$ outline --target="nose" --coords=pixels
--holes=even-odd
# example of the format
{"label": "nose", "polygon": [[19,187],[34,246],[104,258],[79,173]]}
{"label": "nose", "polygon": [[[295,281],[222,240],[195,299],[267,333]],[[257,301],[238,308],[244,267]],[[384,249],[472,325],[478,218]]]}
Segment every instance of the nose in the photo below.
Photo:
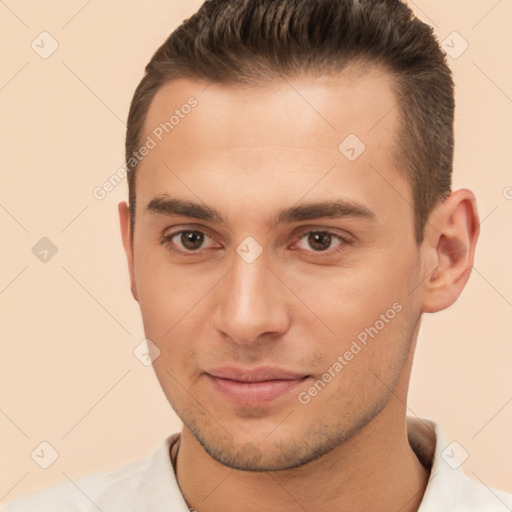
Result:
{"label": "nose", "polygon": [[234,342],[240,344],[253,344],[268,338],[278,337],[289,329],[290,322],[289,311],[286,305],[286,289],[268,266],[266,259],[263,254],[250,264],[235,254],[232,268],[216,289],[216,302],[217,306],[213,318],[215,328]]}

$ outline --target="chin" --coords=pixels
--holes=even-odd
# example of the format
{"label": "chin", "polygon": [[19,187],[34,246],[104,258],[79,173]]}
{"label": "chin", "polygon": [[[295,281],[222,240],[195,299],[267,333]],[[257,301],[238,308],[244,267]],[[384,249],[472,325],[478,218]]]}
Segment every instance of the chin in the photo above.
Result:
{"label": "chin", "polygon": [[301,467],[329,453],[349,439],[352,435],[353,431],[348,432],[338,425],[325,426],[321,429],[310,427],[304,430],[292,432],[285,428],[280,432],[274,426],[274,430],[266,428],[264,434],[254,432],[237,430],[237,435],[231,435],[219,425],[212,426],[210,417],[210,422],[198,421],[183,421],[185,426],[212,459],[226,467],[237,470],[252,472],[285,471]]}

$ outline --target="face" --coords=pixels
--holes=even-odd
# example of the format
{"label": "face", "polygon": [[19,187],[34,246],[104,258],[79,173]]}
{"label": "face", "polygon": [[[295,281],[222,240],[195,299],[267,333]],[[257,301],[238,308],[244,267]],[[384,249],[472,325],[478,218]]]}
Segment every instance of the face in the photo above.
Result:
{"label": "face", "polygon": [[[400,117],[387,73],[376,69],[361,71],[353,68],[333,77],[305,77],[253,87],[206,84],[183,80],[167,84],[156,95],[148,112],[143,139],[156,142],[140,163],[136,183],[137,202],[133,243],[132,290],[140,305],[146,336],[161,351],[153,364],[163,390],[186,427],[214,459],[236,469],[275,470],[296,467],[325,454],[354,435],[387,406],[391,395],[408,370],[410,350],[420,314],[420,300],[415,289],[422,276],[421,252],[415,241],[411,186],[392,158]],[[174,115],[171,128],[161,128]]]}

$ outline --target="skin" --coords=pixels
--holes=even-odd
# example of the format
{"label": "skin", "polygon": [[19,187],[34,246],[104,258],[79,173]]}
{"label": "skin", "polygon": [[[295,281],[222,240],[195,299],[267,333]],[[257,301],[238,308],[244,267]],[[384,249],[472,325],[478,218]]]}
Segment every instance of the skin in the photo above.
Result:
{"label": "skin", "polygon": [[[137,196],[135,230],[131,237],[128,204],[119,204],[121,229],[129,266],[132,294],[140,305],[146,336],[162,351],[152,364],[167,398],[184,423],[177,460],[177,477],[186,501],[199,512],[335,510],[417,511],[429,476],[409,446],[405,415],[409,378],[421,314],[445,309],[457,299],[469,277],[479,227],[474,197],[470,190],[458,190],[433,210],[421,246],[415,240],[411,185],[392,157],[400,117],[388,74],[384,70],[350,67],[337,75],[276,80],[256,87],[210,84],[181,80],[167,84],[156,94],[147,116],[144,139],[193,95],[199,103],[140,163],[136,183]],[[208,379],[208,371],[224,365],[247,369],[265,366],[278,367],[307,376],[295,389],[265,404],[233,403]],[[271,223],[281,209],[328,200],[343,200],[371,211],[373,217],[349,216]],[[353,341],[398,302],[402,309],[305,405],[298,400],[350,347]],[[187,200],[216,209],[222,223],[147,210],[154,198]],[[162,242],[163,236],[189,229],[205,233],[204,244],[190,257],[171,250],[188,251],[179,235]],[[340,153],[337,146],[352,132],[367,148],[353,163]],[[249,235],[262,247],[262,254],[249,264],[235,251]],[[325,249],[319,250],[308,234],[329,230]]]}

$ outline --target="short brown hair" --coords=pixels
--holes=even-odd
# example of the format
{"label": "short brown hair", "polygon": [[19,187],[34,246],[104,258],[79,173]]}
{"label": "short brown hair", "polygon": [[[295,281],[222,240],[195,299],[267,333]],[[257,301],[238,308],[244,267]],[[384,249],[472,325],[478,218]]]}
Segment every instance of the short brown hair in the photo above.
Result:
{"label": "short brown hair", "polygon": [[[280,77],[291,77],[306,73],[323,74],[339,72],[349,63],[383,66],[391,75],[400,113],[401,124],[395,147],[396,163],[409,177],[413,193],[416,238],[419,244],[423,240],[425,224],[433,207],[450,194],[453,157],[453,131],[454,97],[452,76],[445,57],[430,27],[416,18],[410,8],[400,0],[208,0],[172,33],[147,64],[144,75],[134,94],[129,113],[126,138],[126,163],[140,145],[148,110],[155,93],[166,83],[181,78],[227,84],[261,84]],[[127,165],[132,228],[135,220],[135,196],[136,165]]]}

